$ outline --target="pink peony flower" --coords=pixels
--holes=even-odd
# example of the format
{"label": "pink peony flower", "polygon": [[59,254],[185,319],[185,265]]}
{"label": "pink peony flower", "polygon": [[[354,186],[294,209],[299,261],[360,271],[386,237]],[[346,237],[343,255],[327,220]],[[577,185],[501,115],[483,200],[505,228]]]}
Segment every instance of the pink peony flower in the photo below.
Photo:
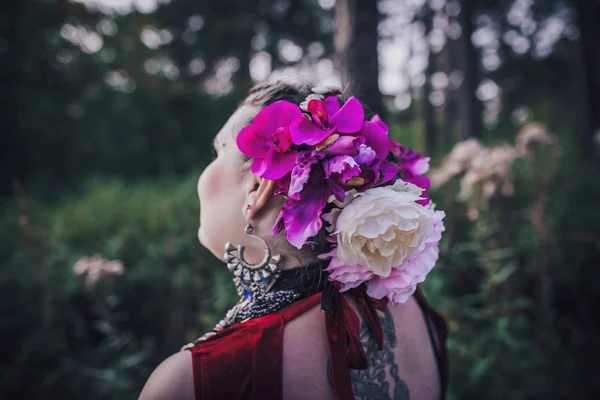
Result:
{"label": "pink peony flower", "polygon": [[339,291],[343,292],[359,286],[370,279],[375,275],[365,267],[358,265],[349,265],[337,257],[337,248],[335,248],[328,253],[319,256],[319,258],[324,259],[330,258],[329,266],[324,270],[329,272],[329,281],[333,282],[334,281],[340,282],[341,286]]}
{"label": "pink peony flower", "polygon": [[281,179],[293,169],[296,162],[296,151],[290,151],[292,140],[289,127],[293,120],[304,119],[298,105],[285,101],[277,101],[263,109],[254,119],[251,125],[242,129],[238,135],[236,141],[241,152],[248,157],[254,158],[251,169],[253,173],[266,179],[275,180]]}
{"label": "pink peony flower", "polygon": [[438,243],[445,228],[442,221],[445,216],[444,211],[436,211],[434,205],[430,204],[427,209],[430,211],[433,224],[433,231],[424,239],[421,250],[411,258],[404,264],[393,269],[390,275],[386,277],[380,276],[376,276],[367,282],[367,292],[369,296],[380,299],[386,296],[395,305],[406,302],[416,289],[417,284],[424,281],[428,273],[432,270],[436,263],[439,255],[439,250]]}

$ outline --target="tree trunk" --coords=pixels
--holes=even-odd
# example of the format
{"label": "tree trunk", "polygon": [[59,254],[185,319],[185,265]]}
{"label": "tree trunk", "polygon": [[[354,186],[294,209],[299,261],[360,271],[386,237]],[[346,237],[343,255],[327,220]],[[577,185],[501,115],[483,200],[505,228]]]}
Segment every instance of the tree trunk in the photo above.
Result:
{"label": "tree trunk", "polygon": [[463,79],[462,84],[459,90],[461,123],[461,138],[481,137],[481,120],[479,104],[475,94],[477,89],[478,82],[477,63],[476,53],[471,40],[473,29],[473,12],[474,4],[473,0],[460,0],[461,10],[458,17],[462,32],[460,39],[461,49],[463,64]]}
{"label": "tree trunk", "polygon": [[0,53],[4,56],[3,61],[0,65],[0,84],[2,88],[0,95],[0,107],[2,111],[0,121],[2,128],[2,134],[0,134],[0,197],[8,196],[12,191],[12,181],[18,178],[23,172],[23,151],[18,145],[18,116],[19,84],[21,80],[22,63],[21,46],[19,34],[23,34],[24,29],[20,30],[21,11],[25,8],[23,2],[8,2],[0,14],[0,19],[4,20],[0,27],[0,45],[3,49]]}
{"label": "tree trunk", "polygon": [[[449,83],[445,90],[445,102],[443,106],[442,113],[441,135],[438,136],[437,145],[438,143],[438,152],[440,149],[444,152],[449,151],[453,144],[457,125],[457,115],[459,107],[457,106],[456,91]],[[457,67],[460,63],[460,58],[458,52],[458,42],[449,38],[439,57],[441,70],[450,78],[452,72],[458,69]]]}
{"label": "tree trunk", "polygon": [[379,14],[376,0],[337,0],[335,6],[335,22],[334,43],[337,65],[342,77],[342,86],[348,94],[356,96],[365,105],[374,112],[380,112],[382,108],[382,101],[378,83],[379,70],[377,46],[378,42],[378,30]]}
{"label": "tree trunk", "polygon": [[[434,69],[433,63],[434,59],[431,49],[428,49],[428,64],[425,71],[425,81],[422,93],[422,105],[421,110],[424,127],[425,149],[427,155],[432,155],[436,147],[435,138],[435,128],[434,111],[433,106],[430,100],[432,89],[431,77],[433,73]],[[426,28],[425,35],[427,37],[431,31],[433,20],[432,10],[426,4],[425,14],[424,18]]]}
{"label": "tree trunk", "polygon": [[576,0],[576,4],[579,26],[581,34],[580,40],[582,57],[583,71],[583,83],[584,99],[581,132],[581,142],[584,155],[589,159],[600,159],[599,152],[600,145],[594,141],[594,135],[600,135],[600,47],[597,45],[600,40],[600,27],[597,22],[600,21],[600,1],[596,0]]}

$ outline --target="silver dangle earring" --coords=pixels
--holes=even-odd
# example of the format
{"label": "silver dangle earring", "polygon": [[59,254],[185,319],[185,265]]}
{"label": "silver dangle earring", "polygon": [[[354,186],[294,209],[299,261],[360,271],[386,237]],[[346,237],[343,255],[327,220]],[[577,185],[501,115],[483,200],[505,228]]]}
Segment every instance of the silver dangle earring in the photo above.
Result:
{"label": "silver dangle earring", "polygon": [[225,247],[226,252],[224,256],[227,262],[228,269],[234,273],[234,282],[241,300],[255,300],[257,296],[264,295],[271,289],[280,276],[279,265],[281,261],[281,255],[272,256],[271,250],[265,241],[261,238],[254,235],[254,228],[249,222],[244,230],[246,234],[262,242],[265,249],[265,255],[262,261],[257,264],[250,264],[244,258],[244,254],[245,246],[241,245],[235,246],[228,242]]}

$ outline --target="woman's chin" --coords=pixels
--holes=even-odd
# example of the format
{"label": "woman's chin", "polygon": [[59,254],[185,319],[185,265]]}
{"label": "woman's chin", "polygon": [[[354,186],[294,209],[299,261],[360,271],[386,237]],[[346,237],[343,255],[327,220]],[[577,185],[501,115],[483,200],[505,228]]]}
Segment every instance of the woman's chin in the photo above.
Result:
{"label": "woman's chin", "polygon": [[224,261],[223,254],[224,250],[224,246],[216,251],[215,246],[211,245],[210,241],[208,239],[207,241],[206,232],[202,229],[202,225],[198,230],[198,239],[201,245],[207,249],[217,258],[222,261]]}
{"label": "woman's chin", "polygon": [[206,247],[204,241],[203,236],[203,231],[202,226],[200,226],[197,232],[197,236],[200,243],[201,244]]}

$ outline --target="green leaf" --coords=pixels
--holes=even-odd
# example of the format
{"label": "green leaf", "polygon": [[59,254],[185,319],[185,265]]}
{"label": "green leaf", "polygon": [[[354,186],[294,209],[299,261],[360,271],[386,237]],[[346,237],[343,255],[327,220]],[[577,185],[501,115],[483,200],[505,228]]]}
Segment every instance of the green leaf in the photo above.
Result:
{"label": "green leaf", "polygon": [[503,267],[497,272],[492,275],[489,279],[487,283],[491,286],[496,286],[501,284],[507,281],[513,274],[516,270],[516,266],[512,263]]}
{"label": "green leaf", "polygon": [[485,357],[476,362],[474,366],[471,370],[469,374],[470,379],[472,383],[478,382],[490,369],[496,360],[496,355],[491,355],[486,357]]}

